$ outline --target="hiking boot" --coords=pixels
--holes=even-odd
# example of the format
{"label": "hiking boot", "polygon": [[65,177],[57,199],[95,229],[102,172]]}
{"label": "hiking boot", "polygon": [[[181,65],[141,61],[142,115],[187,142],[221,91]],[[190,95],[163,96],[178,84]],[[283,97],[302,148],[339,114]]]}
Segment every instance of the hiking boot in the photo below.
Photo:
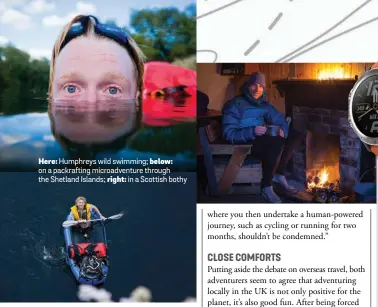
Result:
{"label": "hiking boot", "polygon": [[282,175],[276,174],[273,179],[273,181],[281,186],[286,190],[290,192],[295,193],[299,191],[296,189],[287,182],[286,177]]}
{"label": "hiking boot", "polygon": [[273,190],[273,187],[271,186],[267,186],[269,187],[264,187],[262,191],[262,196],[267,200],[272,203],[282,203],[281,200],[276,194]]}

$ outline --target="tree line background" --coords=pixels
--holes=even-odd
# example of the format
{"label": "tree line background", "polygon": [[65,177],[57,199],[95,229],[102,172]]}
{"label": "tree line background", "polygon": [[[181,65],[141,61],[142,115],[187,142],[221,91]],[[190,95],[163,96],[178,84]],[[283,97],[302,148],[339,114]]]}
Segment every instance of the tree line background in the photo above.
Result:
{"label": "tree line background", "polygon": [[[195,69],[196,61],[195,55],[196,53],[196,8],[194,3],[181,11],[176,8],[146,9],[133,12],[131,18],[131,31],[125,28],[137,43],[150,61],[156,60],[169,62],[177,65]],[[31,100],[42,100],[47,98],[47,94],[49,77],[49,59],[45,58],[39,59],[32,59],[28,53],[19,49],[9,43],[7,46],[0,46],[0,113],[7,114],[36,111],[36,103],[31,103]],[[108,20],[107,23],[115,24],[113,20]],[[44,102],[43,106],[45,109],[46,105]]]}

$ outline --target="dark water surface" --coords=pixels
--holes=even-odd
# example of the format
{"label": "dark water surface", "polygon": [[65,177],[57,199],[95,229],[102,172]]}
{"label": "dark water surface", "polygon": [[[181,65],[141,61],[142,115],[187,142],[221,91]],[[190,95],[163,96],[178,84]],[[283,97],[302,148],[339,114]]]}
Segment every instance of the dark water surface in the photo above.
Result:
{"label": "dark water surface", "polygon": [[195,173],[187,173],[182,175],[190,178],[186,185],[174,184],[75,184],[37,183],[36,173],[17,172],[9,173],[1,172],[0,177],[1,194],[0,201],[3,211],[0,218],[0,274],[0,301],[13,302],[68,302],[77,301],[77,286],[71,273],[64,263],[64,242],[60,227],[76,197],[80,195],[87,197],[89,203],[96,204],[105,216],[113,215],[125,210],[125,217],[107,224],[107,230],[111,268],[104,288],[112,293],[114,301],[123,296],[128,296],[132,290],[141,285],[148,287],[153,294],[153,301],[162,302],[178,302],[196,294],[196,215]]}
{"label": "dark water surface", "polygon": [[[78,302],[76,281],[64,261],[64,240],[61,226],[76,198],[81,195],[86,197],[89,203],[96,204],[106,217],[125,211],[124,218],[107,224],[107,233],[111,266],[104,288],[112,293],[114,301],[129,295],[132,290],[141,285],[151,289],[154,302],[179,302],[190,296],[196,296],[196,227],[195,150],[196,126],[192,118],[193,105],[189,106],[185,102],[175,103],[161,101],[150,105],[143,117],[143,126],[131,144],[117,143],[115,147],[113,143],[104,150],[81,144],[68,144],[70,149],[74,148],[75,159],[83,153],[91,158],[142,159],[157,158],[174,160],[173,170],[187,172],[182,176],[189,177],[187,184],[73,183],[37,183],[38,158],[54,159],[73,156],[53,134],[45,100],[37,108],[37,102],[30,100],[26,102],[2,100],[0,104],[0,202],[2,210],[0,217],[0,302]],[[120,133],[108,123],[121,119],[126,126],[131,121],[128,113],[95,110],[84,112],[70,108],[66,110],[56,118],[57,130],[60,121],[66,124],[60,127],[64,133],[95,137],[103,132],[114,131],[116,136]],[[96,131],[81,129],[71,130],[72,126],[86,122],[88,127],[93,127]],[[103,131],[99,123],[105,122]]]}
{"label": "dark water surface", "polygon": [[133,105],[127,102],[116,104],[110,104],[106,102],[99,102],[93,105],[87,104],[77,105],[66,102],[56,106],[51,113],[47,112],[47,101],[32,102],[36,105],[33,111],[29,109],[17,112],[0,113],[0,169],[9,171],[32,169],[38,166],[38,158],[53,159],[61,158],[80,157],[89,159],[110,157],[116,159],[147,159],[151,158],[172,159],[174,168],[183,171],[195,171],[196,165],[196,123],[193,114],[193,103],[189,107],[184,100],[179,103],[170,101],[157,101],[147,107],[140,120],[136,119],[140,117],[133,109]]}

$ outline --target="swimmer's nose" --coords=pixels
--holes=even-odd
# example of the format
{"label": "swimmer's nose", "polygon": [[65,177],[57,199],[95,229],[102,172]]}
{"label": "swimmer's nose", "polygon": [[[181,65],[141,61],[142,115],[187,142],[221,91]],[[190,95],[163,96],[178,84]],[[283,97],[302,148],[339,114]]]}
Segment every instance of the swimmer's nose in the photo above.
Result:
{"label": "swimmer's nose", "polygon": [[91,104],[95,104],[97,100],[97,93],[96,88],[94,88],[88,87],[88,89],[86,93],[86,99],[87,103],[91,105]]}

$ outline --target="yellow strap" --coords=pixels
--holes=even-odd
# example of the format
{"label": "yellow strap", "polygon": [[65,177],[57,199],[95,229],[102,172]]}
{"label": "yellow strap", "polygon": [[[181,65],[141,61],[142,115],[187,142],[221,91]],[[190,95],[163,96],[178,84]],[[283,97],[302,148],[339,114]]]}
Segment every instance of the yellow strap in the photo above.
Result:
{"label": "yellow strap", "polygon": [[87,220],[90,220],[91,218],[91,211],[90,210],[91,204],[88,204],[87,202],[86,206],[87,216]]}

